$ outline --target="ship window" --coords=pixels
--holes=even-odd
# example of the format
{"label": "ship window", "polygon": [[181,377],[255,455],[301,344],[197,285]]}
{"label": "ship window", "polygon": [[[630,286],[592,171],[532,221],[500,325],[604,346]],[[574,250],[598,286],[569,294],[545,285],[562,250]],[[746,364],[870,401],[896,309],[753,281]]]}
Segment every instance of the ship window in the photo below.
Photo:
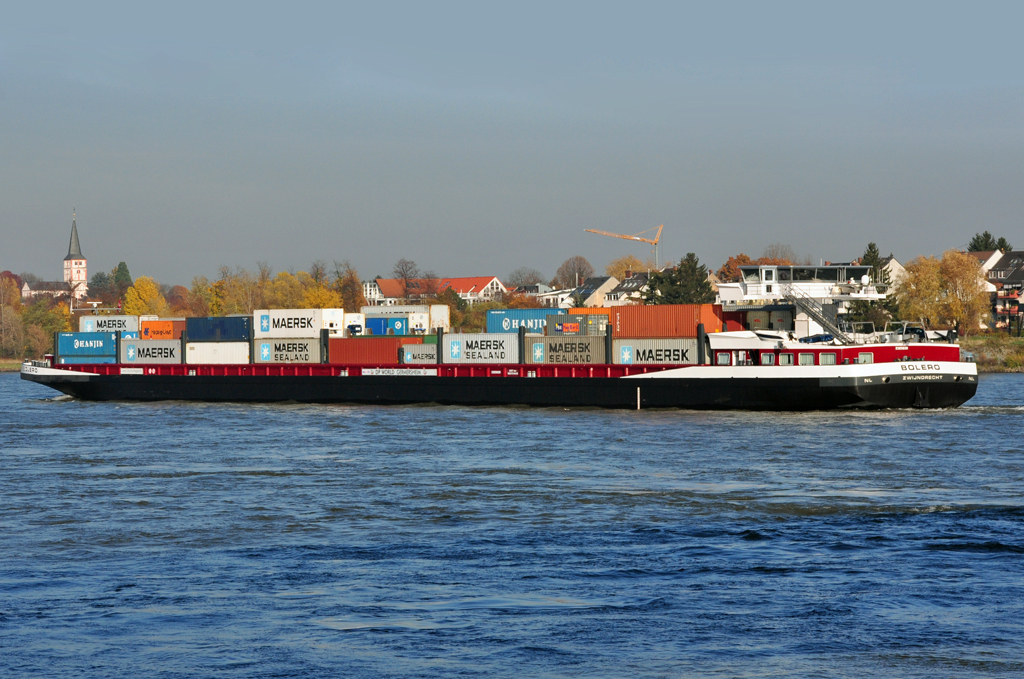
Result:
{"label": "ship window", "polygon": [[775,365],[775,357],[774,353],[766,352],[761,353],[761,365]]}
{"label": "ship window", "polygon": [[869,364],[873,363],[873,352],[860,352],[858,356],[857,362],[863,364]]}
{"label": "ship window", "polygon": [[820,354],[820,365],[836,365],[836,354],[831,352]]}
{"label": "ship window", "polygon": [[799,353],[799,365],[815,365],[814,357],[814,353]]}
{"label": "ship window", "polygon": [[793,365],[794,354],[790,353],[785,353],[781,354],[780,353],[779,362],[780,365]]}
{"label": "ship window", "polygon": [[793,268],[793,281],[807,281],[814,280],[815,269],[811,268]]}
{"label": "ship window", "polygon": [[717,352],[716,357],[716,361],[717,365],[731,365],[731,356],[730,352]]}
{"label": "ship window", "polygon": [[773,271],[769,269],[763,271],[764,281],[769,282],[773,280]]}
{"label": "ship window", "polygon": [[792,269],[788,268],[778,268],[778,281],[788,281],[792,280]]}

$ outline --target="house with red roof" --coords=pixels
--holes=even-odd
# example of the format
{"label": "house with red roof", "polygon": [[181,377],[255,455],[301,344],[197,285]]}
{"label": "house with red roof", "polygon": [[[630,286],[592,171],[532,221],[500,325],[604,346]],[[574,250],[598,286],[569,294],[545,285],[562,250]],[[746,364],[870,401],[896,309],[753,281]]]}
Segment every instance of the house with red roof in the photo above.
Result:
{"label": "house with red roof", "polygon": [[407,301],[434,297],[451,288],[459,297],[470,303],[493,301],[508,293],[506,286],[495,276],[427,279],[411,279],[407,282],[402,279],[389,279],[381,278],[364,282],[364,294],[369,304],[388,306],[405,303]]}

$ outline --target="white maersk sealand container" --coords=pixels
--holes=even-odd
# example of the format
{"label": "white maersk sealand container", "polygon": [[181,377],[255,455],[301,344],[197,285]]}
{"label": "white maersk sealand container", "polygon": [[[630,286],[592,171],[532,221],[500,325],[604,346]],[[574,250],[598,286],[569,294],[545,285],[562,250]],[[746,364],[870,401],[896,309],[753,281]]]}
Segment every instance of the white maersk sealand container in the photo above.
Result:
{"label": "white maersk sealand container", "polygon": [[275,309],[273,310],[257,310],[253,312],[254,337],[258,339],[267,338],[281,339],[286,338],[319,338],[322,329],[330,330],[331,335],[342,336],[344,332],[344,309]]}
{"label": "white maersk sealand container", "polygon": [[120,363],[128,365],[145,364],[178,364],[182,363],[180,340],[122,340],[120,344]]}
{"label": "white maersk sealand container", "polygon": [[80,317],[79,321],[80,331],[85,332],[126,331],[133,332],[138,332],[139,328],[139,317],[131,315],[85,315]]}
{"label": "white maersk sealand container", "polygon": [[246,364],[250,362],[249,356],[250,342],[187,342],[186,347],[185,364]]}
{"label": "white maersk sealand container", "polygon": [[278,339],[255,339],[254,344],[254,363],[321,363],[321,346],[319,338],[290,338]]}
{"label": "white maersk sealand container", "polygon": [[467,333],[465,334],[447,334],[443,336],[443,350],[441,362],[447,364],[474,363],[485,364],[518,363],[519,357],[518,334],[507,334]]}

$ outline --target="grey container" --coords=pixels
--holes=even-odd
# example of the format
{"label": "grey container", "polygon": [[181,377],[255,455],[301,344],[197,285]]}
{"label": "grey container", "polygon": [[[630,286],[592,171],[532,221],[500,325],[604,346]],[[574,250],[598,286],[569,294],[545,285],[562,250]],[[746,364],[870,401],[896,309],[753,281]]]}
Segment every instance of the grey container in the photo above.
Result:
{"label": "grey container", "polygon": [[399,362],[403,364],[437,364],[437,344],[407,344],[401,346],[399,350]]}
{"label": "grey container", "polygon": [[120,363],[128,365],[143,364],[182,364],[182,344],[180,340],[151,340],[123,339],[120,343]]}
{"label": "grey container", "polygon": [[605,364],[605,336],[580,336],[544,337],[540,338],[527,336],[526,341],[526,363],[533,364]]}
{"label": "grey container", "polygon": [[258,364],[267,363],[275,364],[290,363],[308,364],[313,363],[321,363],[321,338],[314,339],[310,338],[268,338],[253,340],[253,362]]}
{"label": "grey container", "polygon": [[609,315],[597,314],[578,315],[569,314],[565,315],[556,315],[548,316],[544,334],[550,336],[603,336],[608,325]]}
{"label": "grey container", "polygon": [[445,364],[506,364],[519,362],[519,335],[510,333],[493,334],[481,333],[444,334],[441,341],[443,342],[441,362]]}
{"label": "grey container", "polygon": [[628,365],[663,364],[673,364],[688,365],[697,363],[697,339],[614,339],[613,344],[612,362],[616,364]]}

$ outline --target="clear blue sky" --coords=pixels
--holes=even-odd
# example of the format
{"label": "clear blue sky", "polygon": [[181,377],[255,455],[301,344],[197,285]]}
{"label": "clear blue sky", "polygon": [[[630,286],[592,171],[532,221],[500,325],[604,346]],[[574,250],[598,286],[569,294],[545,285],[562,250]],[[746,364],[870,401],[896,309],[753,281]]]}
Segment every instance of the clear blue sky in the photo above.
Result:
{"label": "clear blue sky", "polygon": [[1021,3],[516,3],[495,4],[227,4],[15,5],[5,8],[0,37],[0,267],[58,279],[75,204],[83,246],[92,273],[126,260],[133,274],[186,285],[193,275],[266,259],[278,270],[306,268],[312,259],[351,259],[364,278],[387,273],[400,256],[445,275],[505,274],[522,265],[550,274],[565,257],[582,253],[600,270],[612,257],[644,248],[582,232],[585,227],[631,233],[665,223],[663,257],[694,251],[713,268],[740,250],[756,257],[769,242],[787,242],[800,254],[837,261],[858,256],[870,239],[902,259],[959,246],[984,228],[1024,247],[1024,41]]}

